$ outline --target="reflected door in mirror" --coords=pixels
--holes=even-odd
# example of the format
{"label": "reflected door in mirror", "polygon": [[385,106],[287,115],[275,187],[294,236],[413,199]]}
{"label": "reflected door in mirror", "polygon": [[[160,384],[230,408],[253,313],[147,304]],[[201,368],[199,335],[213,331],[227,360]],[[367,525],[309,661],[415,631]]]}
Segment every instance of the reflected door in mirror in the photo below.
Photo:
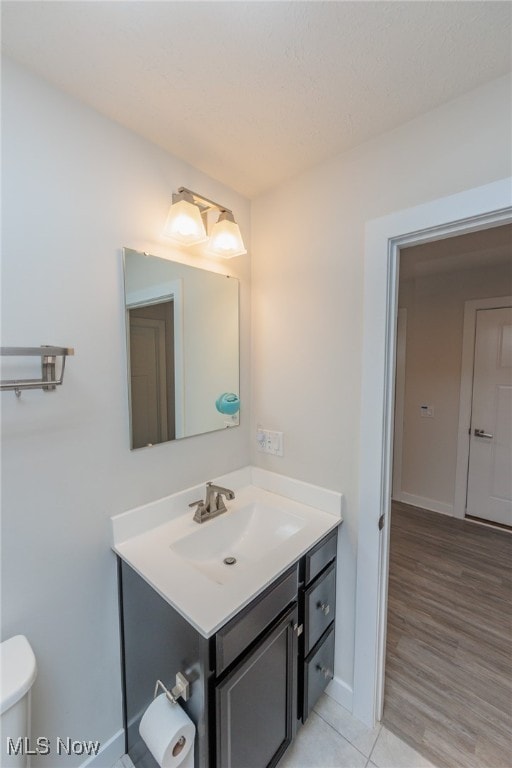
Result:
{"label": "reflected door in mirror", "polygon": [[175,439],[174,376],[174,324],[173,301],[167,301],[150,305],[129,309],[130,343],[132,447],[137,448]]}

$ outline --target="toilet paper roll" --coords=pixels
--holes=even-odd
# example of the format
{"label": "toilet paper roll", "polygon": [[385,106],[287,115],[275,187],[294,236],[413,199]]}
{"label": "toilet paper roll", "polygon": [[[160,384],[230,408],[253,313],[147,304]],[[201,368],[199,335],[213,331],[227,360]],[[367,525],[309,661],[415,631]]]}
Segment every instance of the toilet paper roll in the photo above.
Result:
{"label": "toilet paper roll", "polygon": [[159,766],[163,768],[176,768],[182,764],[188,755],[186,765],[194,765],[193,756],[195,729],[194,724],[179,704],[173,704],[168,701],[164,693],[155,698],[146,710],[139,725],[139,733]]}

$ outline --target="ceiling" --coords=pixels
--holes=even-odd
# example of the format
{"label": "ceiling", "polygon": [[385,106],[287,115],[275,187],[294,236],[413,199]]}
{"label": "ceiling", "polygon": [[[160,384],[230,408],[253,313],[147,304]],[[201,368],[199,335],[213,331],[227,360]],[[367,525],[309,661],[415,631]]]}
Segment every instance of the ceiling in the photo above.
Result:
{"label": "ceiling", "polygon": [[508,224],[446,238],[406,248],[400,249],[400,281],[420,278],[443,273],[458,272],[463,270],[508,264],[509,270],[509,283],[512,287],[512,225]]}
{"label": "ceiling", "polygon": [[103,0],[95,2],[3,0],[2,5],[2,49],[9,56],[102,113],[143,136],[250,198],[318,163],[417,116],[511,70],[511,3],[498,1],[450,2],[373,2],[273,0],[194,2]]}

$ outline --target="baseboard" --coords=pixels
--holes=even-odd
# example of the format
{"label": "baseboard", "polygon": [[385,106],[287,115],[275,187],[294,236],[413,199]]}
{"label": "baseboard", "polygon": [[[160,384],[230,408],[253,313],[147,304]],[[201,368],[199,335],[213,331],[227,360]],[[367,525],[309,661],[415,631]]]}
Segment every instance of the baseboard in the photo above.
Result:
{"label": "baseboard", "polygon": [[395,500],[414,506],[419,507],[446,515],[450,516],[454,516],[454,505],[409,493],[402,491],[394,496]]}
{"label": "baseboard", "polygon": [[353,688],[340,678],[334,677],[327,686],[326,693],[338,703],[350,712],[352,712],[353,694]]}
{"label": "baseboard", "polygon": [[111,768],[123,755],[125,751],[125,736],[123,728],[102,745],[97,755],[90,756],[85,762],[81,764],[80,768]]}

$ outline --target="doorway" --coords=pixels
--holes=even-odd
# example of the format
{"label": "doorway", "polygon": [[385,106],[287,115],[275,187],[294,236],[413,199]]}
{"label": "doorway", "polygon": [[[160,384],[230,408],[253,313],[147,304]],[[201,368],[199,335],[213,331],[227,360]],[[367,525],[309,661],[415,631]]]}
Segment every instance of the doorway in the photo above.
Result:
{"label": "doorway", "polygon": [[[508,764],[508,743],[511,660],[509,649],[510,619],[507,611],[511,574],[512,536],[501,529],[477,526],[470,519],[477,517],[505,524],[509,521],[512,492],[510,470],[512,359],[509,337],[512,327],[511,297],[492,295],[510,292],[512,277],[512,228],[511,224],[401,250],[398,304],[394,460],[387,621],[386,663],[383,724],[441,768]],[[454,503],[459,413],[463,420],[465,460],[464,504],[466,519],[457,516]],[[460,381],[465,379],[462,349],[471,340],[469,414],[459,407]]]}
{"label": "doorway", "polygon": [[352,714],[372,727],[382,717],[387,605],[387,586],[389,555],[389,524],[392,463],[392,432],[393,428],[398,256],[401,248],[500,225],[512,222],[511,178],[502,180],[401,211],[367,223],[365,237],[363,366],[360,440],[360,482],[356,596],[354,676]]}

